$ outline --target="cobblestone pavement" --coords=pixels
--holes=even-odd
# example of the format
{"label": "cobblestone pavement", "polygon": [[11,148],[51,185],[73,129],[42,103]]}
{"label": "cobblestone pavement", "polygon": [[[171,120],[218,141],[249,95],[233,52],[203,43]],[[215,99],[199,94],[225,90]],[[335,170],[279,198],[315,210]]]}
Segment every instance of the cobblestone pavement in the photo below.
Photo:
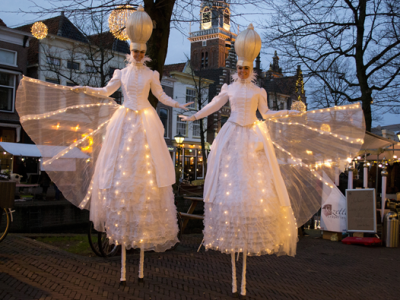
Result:
{"label": "cobblestone pavement", "polygon": [[[205,252],[204,248],[197,254],[197,248],[202,239],[202,235],[185,235],[180,246],[175,250],[164,253],[156,253],[150,252],[145,254],[145,283],[140,285],[137,281],[139,253],[134,253],[127,256],[127,286],[119,290],[120,257],[106,259],[95,257],[84,257],[68,253],[60,249],[17,235],[9,235],[0,245],[0,299],[164,299],[230,299],[231,285],[231,271],[230,256],[212,251]],[[299,240],[296,258],[268,256],[249,257],[247,261],[247,299],[399,299],[400,248],[394,248],[352,246],[310,237],[306,237]],[[240,286],[241,256],[237,264],[238,272],[238,286]]]}

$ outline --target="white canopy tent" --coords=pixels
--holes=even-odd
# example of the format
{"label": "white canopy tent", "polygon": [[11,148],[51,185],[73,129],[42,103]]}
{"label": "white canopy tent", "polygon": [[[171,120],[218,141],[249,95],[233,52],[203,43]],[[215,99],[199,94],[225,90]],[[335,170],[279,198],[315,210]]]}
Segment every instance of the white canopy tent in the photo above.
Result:
{"label": "white canopy tent", "polygon": [[[0,151],[6,152],[14,156],[28,157],[45,158],[50,158],[54,156],[58,153],[64,150],[67,147],[59,146],[41,145],[17,143],[0,142]],[[57,163],[52,165],[51,171],[56,171],[60,170],[67,171],[71,171],[75,169],[75,163],[74,159],[87,159],[91,157],[84,153],[77,148],[73,148],[65,155]],[[42,163],[41,161],[41,170],[43,170]],[[46,169],[50,171],[47,166]]]}

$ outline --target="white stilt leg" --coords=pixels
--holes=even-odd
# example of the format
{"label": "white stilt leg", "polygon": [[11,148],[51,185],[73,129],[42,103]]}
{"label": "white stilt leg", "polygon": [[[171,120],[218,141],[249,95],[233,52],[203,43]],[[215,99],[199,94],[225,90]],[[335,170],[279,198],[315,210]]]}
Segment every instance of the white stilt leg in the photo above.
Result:
{"label": "white stilt leg", "polygon": [[244,251],[243,254],[243,263],[242,278],[241,291],[241,295],[244,296],[246,295],[246,265],[247,251]]}
{"label": "white stilt leg", "polygon": [[231,254],[232,270],[232,293],[236,293],[237,291],[237,286],[236,271],[235,254],[233,251]]}
{"label": "white stilt leg", "polygon": [[144,276],[143,270],[144,260],[144,250],[142,247],[140,250],[140,254],[139,271],[139,277],[141,280]]}
{"label": "white stilt leg", "polygon": [[126,281],[126,249],[124,245],[121,245],[121,277],[120,281]]}

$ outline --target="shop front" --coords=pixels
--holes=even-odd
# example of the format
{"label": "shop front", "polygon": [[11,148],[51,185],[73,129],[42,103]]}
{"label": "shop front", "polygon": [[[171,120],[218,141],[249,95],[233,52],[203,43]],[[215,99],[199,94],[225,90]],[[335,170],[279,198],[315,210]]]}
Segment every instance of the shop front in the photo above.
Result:
{"label": "shop front", "polygon": [[195,180],[200,180],[204,179],[205,174],[204,173],[204,164],[203,166],[204,160],[202,155],[201,146],[198,144],[184,144],[176,147],[177,151],[175,153],[175,167],[179,170],[176,170],[182,173],[181,178],[182,178],[191,182]]}

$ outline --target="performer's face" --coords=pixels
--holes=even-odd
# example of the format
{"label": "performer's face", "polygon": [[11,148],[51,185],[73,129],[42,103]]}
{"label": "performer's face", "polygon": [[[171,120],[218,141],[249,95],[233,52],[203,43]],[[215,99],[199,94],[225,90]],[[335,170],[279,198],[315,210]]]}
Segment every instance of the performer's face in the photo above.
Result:
{"label": "performer's face", "polygon": [[240,79],[247,79],[250,75],[250,67],[246,66],[237,66],[237,72]]}
{"label": "performer's face", "polygon": [[143,49],[142,51],[136,50],[131,50],[131,53],[132,55],[135,60],[135,61],[139,62],[143,59],[145,55],[145,51]]}

